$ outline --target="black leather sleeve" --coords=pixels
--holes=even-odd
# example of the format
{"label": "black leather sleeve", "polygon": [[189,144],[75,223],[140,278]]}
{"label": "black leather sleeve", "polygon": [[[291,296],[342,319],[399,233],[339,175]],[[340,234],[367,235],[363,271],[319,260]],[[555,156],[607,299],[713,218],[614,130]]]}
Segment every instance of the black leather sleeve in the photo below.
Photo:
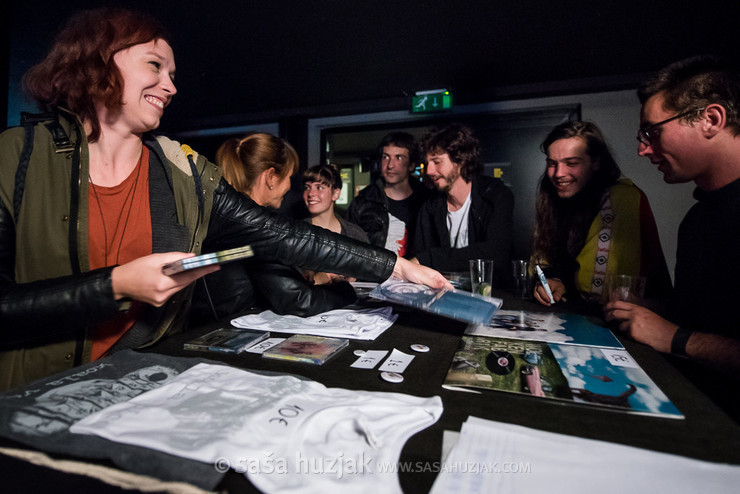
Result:
{"label": "black leather sleeve", "polygon": [[257,259],[318,271],[329,272],[352,276],[360,279],[380,282],[386,280],[392,273],[396,260],[396,255],[385,249],[375,247],[309,224],[305,222],[291,219],[260,206],[246,196],[234,190],[223,178],[214,195],[214,200],[206,242],[210,249],[221,249],[250,244]]}
{"label": "black leather sleeve", "polygon": [[46,337],[105,320],[115,314],[118,309],[113,296],[111,278],[112,268],[105,268],[78,275],[56,278],[21,284],[15,283],[15,227],[11,214],[1,201],[0,203],[0,342],[4,345]]}
{"label": "black leather sleeve", "polygon": [[289,314],[304,317],[343,307],[356,301],[356,295],[351,285],[347,282],[343,282],[321,285],[310,285],[303,277],[299,271],[294,268],[275,263],[252,265],[248,272],[253,284],[275,313],[282,314]]}

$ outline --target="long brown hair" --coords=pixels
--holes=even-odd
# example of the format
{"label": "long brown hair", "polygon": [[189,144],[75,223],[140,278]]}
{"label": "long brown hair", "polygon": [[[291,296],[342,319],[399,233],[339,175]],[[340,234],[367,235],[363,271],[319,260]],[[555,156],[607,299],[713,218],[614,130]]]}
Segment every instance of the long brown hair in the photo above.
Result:
{"label": "long brown hair", "polygon": [[299,163],[297,152],[287,141],[267,133],[250,132],[241,138],[231,138],[224,142],[217,151],[216,160],[223,171],[224,178],[237,190],[244,193],[249,193],[252,189],[261,173],[266,170],[274,168],[278,176],[282,178],[297,171]]}
{"label": "long brown hair", "polygon": [[169,42],[169,35],[163,26],[155,19],[145,14],[130,10],[103,8],[81,12],[71,17],[56,37],[51,49],[45,58],[26,72],[22,82],[24,91],[35,100],[42,111],[53,111],[59,106],[76,113],[83,121],[91,123],[91,131],[88,138],[92,143],[99,138],[101,130],[94,104],[99,102],[111,109],[122,108],[123,78],[114,60],[114,55],[118,52],[136,45],[159,39]]}
{"label": "long brown hair", "polygon": [[602,196],[607,189],[616,183],[621,174],[620,169],[613,157],[600,129],[594,123],[581,121],[569,121],[556,126],[548,135],[540,146],[541,151],[547,156],[550,145],[559,139],[580,138],[585,142],[587,153],[593,163],[599,164],[585,188],[574,197],[569,199],[560,199],[546,172],[540,179],[536,201],[536,220],[534,234],[533,257],[537,263],[551,264],[566,257],[573,261],[582,248],[591,223],[601,207]]}

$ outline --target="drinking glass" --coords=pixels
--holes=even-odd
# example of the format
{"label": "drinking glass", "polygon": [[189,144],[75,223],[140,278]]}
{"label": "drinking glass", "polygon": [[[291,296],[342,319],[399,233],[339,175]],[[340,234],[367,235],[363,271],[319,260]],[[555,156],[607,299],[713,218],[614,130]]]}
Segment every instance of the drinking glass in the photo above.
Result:
{"label": "drinking glass", "polygon": [[644,276],[635,276],[620,274],[614,275],[607,275],[606,282],[607,294],[606,298],[608,302],[617,301],[624,301],[637,304],[643,304],[646,280]]}
{"label": "drinking glass", "polygon": [[492,284],[494,264],[493,260],[479,259],[469,260],[472,292],[487,296],[491,296],[492,290]]}
{"label": "drinking glass", "polygon": [[511,260],[512,269],[512,273],[514,281],[514,294],[521,299],[530,299],[532,295],[529,289],[530,285],[529,264],[529,260]]}

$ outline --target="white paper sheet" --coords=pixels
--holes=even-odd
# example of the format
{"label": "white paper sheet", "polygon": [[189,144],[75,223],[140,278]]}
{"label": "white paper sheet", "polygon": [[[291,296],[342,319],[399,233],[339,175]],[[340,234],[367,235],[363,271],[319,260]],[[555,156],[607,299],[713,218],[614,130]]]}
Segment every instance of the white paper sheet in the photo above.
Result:
{"label": "white paper sheet", "polygon": [[570,494],[590,494],[659,493],[735,492],[740,481],[740,466],[713,463],[606,442],[540,431],[528,428],[470,417],[463,425],[459,439],[448,456],[431,490],[431,494],[440,494],[452,492],[479,493],[566,492]]}
{"label": "white paper sheet", "polygon": [[414,356],[400,351],[394,348],[391,353],[391,354],[383,363],[379,369],[379,371],[386,371],[390,372],[403,373],[414,358]]}
{"label": "white paper sheet", "polygon": [[370,369],[374,368],[389,352],[385,350],[369,350],[359,357],[351,366],[352,368]]}

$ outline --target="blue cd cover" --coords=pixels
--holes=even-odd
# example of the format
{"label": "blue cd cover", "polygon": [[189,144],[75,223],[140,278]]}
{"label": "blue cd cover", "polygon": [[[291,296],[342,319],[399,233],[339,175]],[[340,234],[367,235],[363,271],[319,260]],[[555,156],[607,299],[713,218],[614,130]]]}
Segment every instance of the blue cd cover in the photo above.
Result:
{"label": "blue cd cover", "polygon": [[392,302],[415,308],[472,324],[488,324],[496,312],[502,305],[502,300],[497,298],[485,296],[461,290],[450,290],[434,289],[424,285],[399,280],[392,278],[377,286],[370,293],[370,297],[380,300]]}

